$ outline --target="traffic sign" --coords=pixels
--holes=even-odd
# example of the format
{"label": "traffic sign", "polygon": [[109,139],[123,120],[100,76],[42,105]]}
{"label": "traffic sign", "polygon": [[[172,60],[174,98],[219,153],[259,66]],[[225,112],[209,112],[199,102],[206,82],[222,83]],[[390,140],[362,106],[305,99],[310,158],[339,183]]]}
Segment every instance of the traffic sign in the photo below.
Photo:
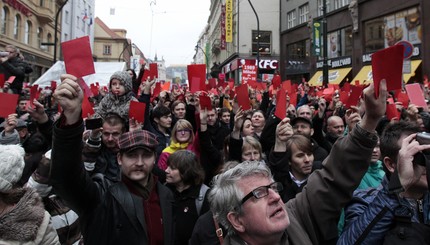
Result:
{"label": "traffic sign", "polygon": [[404,59],[409,59],[413,54],[414,48],[413,44],[407,41],[402,40],[402,41],[397,42],[396,45],[403,45],[404,47]]}

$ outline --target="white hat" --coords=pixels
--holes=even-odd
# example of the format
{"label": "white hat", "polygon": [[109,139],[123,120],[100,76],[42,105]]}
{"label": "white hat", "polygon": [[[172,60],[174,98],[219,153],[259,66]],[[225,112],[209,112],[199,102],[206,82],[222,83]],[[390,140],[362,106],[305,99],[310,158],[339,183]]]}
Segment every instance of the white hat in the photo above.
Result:
{"label": "white hat", "polygon": [[12,189],[13,186],[18,182],[22,175],[25,164],[24,159],[25,151],[21,146],[17,145],[0,145],[0,192],[4,193]]}

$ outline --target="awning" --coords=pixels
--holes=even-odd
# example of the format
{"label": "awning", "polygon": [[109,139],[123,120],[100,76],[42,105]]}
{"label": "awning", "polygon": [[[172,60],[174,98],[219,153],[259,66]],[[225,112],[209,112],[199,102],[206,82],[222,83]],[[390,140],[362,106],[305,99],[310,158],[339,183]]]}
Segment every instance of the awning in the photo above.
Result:
{"label": "awning", "polygon": [[343,80],[348,74],[351,70],[353,68],[341,68],[339,69],[335,69],[329,70],[329,84],[333,84],[336,85],[340,84]]}
{"label": "awning", "polygon": [[373,78],[372,67],[371,65],[365,65],[367,66],[363,66],[359,72],[351,82],[351,84],[354,84],[355,86],[355,81],[359,81],[359,83],[360,85],[365,84],[369,84],[373,82]]}
{"label": "awning", "polygon": [[309,83],[308,81],[309,86],[322,86],[322,71],[317,71],[309,81]]}
{"label": "awning", "polygon": [[405,83],[408,83],[411,78],[411,77],[415,76],[415,72],[418,67],[421,63],[423,61],[419,60],[412,60],[411,63],[411,73],[407,74],[403,74],[403,79]]}

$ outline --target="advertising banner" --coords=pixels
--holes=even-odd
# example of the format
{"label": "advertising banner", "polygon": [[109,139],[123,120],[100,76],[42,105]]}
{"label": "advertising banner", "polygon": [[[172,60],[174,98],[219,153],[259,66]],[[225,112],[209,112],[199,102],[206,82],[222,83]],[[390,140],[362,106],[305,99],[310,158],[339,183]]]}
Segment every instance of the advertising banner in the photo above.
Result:
{"label": "advertising banner", "polygon": [[226,9],[225,30],[226,41],[227,43],[231,43],[233,40],[233,0],[226,0]]}
{"label": "advertising banner", "polygon": [[322,41],[321,37],[322,27],[320,22],[318,21],[314,21],[312,27],[313,43],[312,48],[312,52],[314,56],[321,56],[322,52]]}

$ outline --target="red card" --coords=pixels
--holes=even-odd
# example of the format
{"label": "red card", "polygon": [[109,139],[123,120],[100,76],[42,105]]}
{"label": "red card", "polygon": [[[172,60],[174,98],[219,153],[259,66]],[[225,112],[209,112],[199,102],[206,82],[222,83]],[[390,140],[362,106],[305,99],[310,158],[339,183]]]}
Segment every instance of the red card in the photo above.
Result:
{"label": "red card", "polygon": [[161,88],[161,91],[170,91],[170,81],[166,82],[165,82]]}
{"label": "red card", "polygon": [[231,90],[232,89],[234,88],[234,84],[235,84],[234,78],[229,78],[228,80],[228,84]]}
{"label": "red card", "polygon": [[98,87],[94,84],[90,84],[90,89],[93,95],[93,96],[97,96],[99,92],[98,89]]}
{"label": "red card", "polygon": [[391,121],[394,118],[400,119],[400,113],[397,109],[395,104],[387,104],[386,109],[386,113],[387,119]]}
{"label": "red card", "polygon": [[272,80],[273,89],[275,89],[275,90],[280,87],[281,83],[281,77],[278,75],[274,75],[273,79]]}
{"label": "red card", "polygon": [[247,110],[251,109],[251,107],[248,90],[248,86],[247,84],[243,84],[236,87],[237,101],[239,105],[240,106],[241,106],[243,110]]}
{"label": "red card", "polygon": [[15,113],[19,95],[18,94],[0,93],[0,102],[1,100],[0,107],[0,117],[6,118],[11,114]]}
{"label": "red card", "polygon": [[84,96],[88,98],[88,97],[92,97],[93,95],[91,90],[84,80],[81,78],[79,78],[78,81],[79,86],[80,86],[84,93]]}
{"label": "red card", "polygon": [[87,75],[94,74],[95,72],[94,64],[92,54],[89,37],[85,36],[80,38],[75,39],[61,43],[65,66],[66,68],[66,72],[75,76],[79,78]]}
{"label": "red card", "polygon": [[363,90],[364,90],[364,86],[352,86],[352,91],[345,106],[345,107],[349,109],[352,106],[356,106],[358,103]]}
{"label": "red card", "polygon": [[215,78],[211,78],[208,80],[209,84],[208,82],[209,88],[213,89],[211,88],[216,88],[216,79]]}
{"label": "red card", "polygon": [[386,79],[387,89],[389,91],[403,88],[402,87],[402,72],[403,68],[404,46],[402,45],[395,45],[388,48],[381,50],[377,52],[372,55],[372,68],[373,78],[375,89],[375,93],[376,99],[379,95],[379,84],[382,79]]}
{"label": "red card", "polygon": [[425,101],[424,94],[419,83],[412,83],[414,84],[409,84],[405,85],[405,88],[407,92],[408,96],[410,100],[410,103],[415,105],[419,107],[426,108],[427,106],[426,102]]}
{"label": "red card", "polygon": [[287,92],[290,93],[292,92],[291,81],[292,80],[287,80],[282,82],[282,86],[285,91],[289,91]]}
{"label": "red card", "polygon": [[210,97],[209,97],[206,95],[203,94],[199,96],[200,105],[202,110],[206,109],[205,108],[209,111],[212,110],[212,105]]}
{"label": "red card", "polygon": [[286,93],[284,89],[279,89],[276,96],[276,107],[275,114],[273,114],[281,120],[283,120],[286,116]]}
{"label": "red card", "polygon": [[348,100],[349,96],[349,92],[344,91],[340,91],[339,96],[339,100],[344,104],[346,104]]}
{"label": "red card", "polygon": [[424,75],[423,82],[424,85],[427,86],[428,86],[429,82],[428,80],[428,76],[426,75]]}
{"label": "red card", "polygon": [[289,102],[291,104],[295,106],[297,105],[297,93],[295,92],[290,93],[288,94],[290,99]]}
{"label": "red card", "polygon": [[5,83],[5,77],[3,73],[1,73],[0,76],[0,88],[3,88]]}
{"label": "red card", "polygon": [[92,115],[94,114],[94,110],[92,105],[91,104],[88,99],[88,97],[84,97],[86,98],[83,98],[82,107],[82,117],[83,119],[87,118]]}
{"label": "red card", "polygon": [[152,93],[151,98],[151,102],[156,98],[157,98],[161,91],[161,84],[158,82],[156,82],[155,87]]}
{"label": "red card", "polygon": [[38,85],[36,84],[34,85],[30,88],[30,95],[29,106],[32,108],[34,108],[34,104],[33,103],[34,99],[38,100]]}
{"label": "red card", "polygon": [[187,68],[188,80],[190,84],[190,91],[191,93],[195,93],[198,91],[204,90],[206,86],[205,82],[206,78],[206,65],[204,64],[194,64],[192,65],[188,65]]}
{"label": "red card", "polygon": [[223,88],[227,87],[228,83],[226,83],[224,79],[219,79],[218,82],[218,86],[222,87]]}
{"label": "red card", "polygon": [[158,64],[156,63],[151,63],[149,68],[150,68],[145,75],[145,81],[149,76],[149,80],[153,80],[154,78],[158,78]]}
{"label": "red card", "polygon": [[57,87],[57,82],[55,81],[51,81],[50,88],[51,86],[52,93],[54,93]]}
{"label": "red card", "polygon": [[348,94],[351,90],[351,84],[349,82],[345,82],[341,89],[342,91],[346,91]]}
{"label": "red card", "polygon": [[407,108],[409,104],[409,98],[407,94],[408,93],[400,92],[402,93],[398,93],[396,97],[397,102],[401,102],[404,108]]}
{"label": "red card", "polygon": [[137,122],[142,123],[144,122],[144,118],[145,114],[146,105],[147,104],[136,101],[130,101],[129,113],[129,117],[130,119],[134,118]]}
{"label": "red card", "polygon": [[17,76],[10,76],[7,81],[9,84],[12,84],[14,81],[16,77]]}
{"label": "red card", "polygon": [[256,89],[260,91],[264,91],[266,89],[267,83],[263,82],[257,82],[256,85]]}

